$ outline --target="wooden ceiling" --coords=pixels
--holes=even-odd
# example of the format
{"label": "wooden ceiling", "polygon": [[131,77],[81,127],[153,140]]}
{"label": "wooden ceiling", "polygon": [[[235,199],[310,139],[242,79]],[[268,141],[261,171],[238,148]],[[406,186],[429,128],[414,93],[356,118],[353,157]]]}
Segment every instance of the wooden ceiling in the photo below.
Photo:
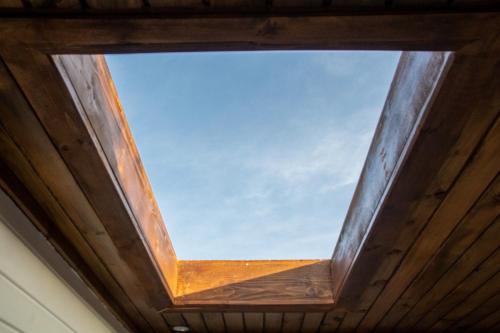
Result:
{"label": "wooden ceiling", "polygon": [[[242,1],[224,0],[126,1],[64,0],[60,1],[2,0],[0,9],[0,185],[68,264],[121,322],[133,332],[169,332],[173,326],[188,325],[193,332],[500,331],[500,16],[497,1],[385,0]],[[177,261],[103,57],[84,53],[220,50],[259,50],[263,49],[379,49],[404,50],[372,145],[332,260],[300,262],[185,262]]]}
{"label": "wooden ceiling", "polygon": [[74,14],[107,12],[128,11],[151,14],[158,13],[182,13],[241,12],[250,13],[276,11],[293,11],[301,13],[305,11],[334,11],[350,9],[375,11],[391,9],[415,9],[422,10],[451,9],[456,10],[493,8],[499,3],[495,0],[356,0],[1,0],[0,7],[6,12],[11,12],[15,13],[21,11],[29,12],[33,14],[42,13],[55,13]]}

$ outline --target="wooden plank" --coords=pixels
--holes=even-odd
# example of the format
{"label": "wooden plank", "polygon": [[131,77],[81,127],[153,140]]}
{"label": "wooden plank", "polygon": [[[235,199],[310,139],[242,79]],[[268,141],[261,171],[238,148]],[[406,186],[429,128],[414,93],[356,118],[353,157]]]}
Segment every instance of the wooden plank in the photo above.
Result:
{"label": "wooden plank", "polygon": [[[65,257],[73,265],[74,269],[88,279],[90,273],[86,270],[87,266],[100,280],[89,278],[101,290],[97,294],[113,295],[119,303],[136,321],[136,325],[145,329],[151,329],[144,320],[123,290],[124,286],[130,288],[129,292],[133,295],[137,295],[134,285],[139,282],[129,278],[130,285],[120,284],[113,274],[127,275],[130,271],[117,253],[100,222],[41,125],[5,66],[0,61],[0,133],[0,149],[3,162],[16,176],[23,183],[13,185],[12,191],[19,191],[21,186],[26,186],[26,191],[37,200],[44,214],[47,214],[45,226],[37,225],[40,230],[45,230],[44,235],[54,243],[55,248],[60,248],[60,242],[70,242],[78,253],[78,258],[69,251]],[[6,177],[8,169],[4,169],[1,177]],[[38,218],[32,217],[33,224]],[[101,252],[100,256],[96,256],[96,251]]]}
{"label": "wooden plank", "polygon": [[304,317],[304,313],[300,312],[286,312],[284,314],[282,330],[284,332],[295,333],[299,333],[301,329],[302,324]]}
{"label": "wooden plank", "polygon": [[[347,299],[358,299],[360,290],[367,285],[371,273],[367,271],[352,277],[353,264],[359,255],[367,234],[377,218],[378,209],[383,203],[393,179],[397,175],[396,168],[409,152],[407,147],[411,147],[414,137],[427,110],[427,105],[431,99],[438,82],[445,74],[447,67],[451,61],[450,55],[443,53],[403,53],[399,63],[378,125],[362,172],[333,255],[333,268],[336,278],[333,286],[336,297],[341,289],[345,288],[342,296],[345,302],[351,302]],[[347,283],[351,285],[358,294],[349,294],[349,286],[343,287]],[[374,265],[359,265],[363,270]]]}
{"label": "wooden plank", "polygon": [[225,312],[224,315],[224,319],[226,326],[227,331],[230,332],[242,332],[245,330],[244,325],[243,314],[240,312]]}
{"label": "wooden plank", "polygon": [[247,17],[213,16],[202,17],[196,16],[185,18],[151,17],[147,18],[136,16],[129,18],[122,16],[111,18],[90,18],[80,19],[48,18],[41,21],[18,18],[5,18],[0,21],[0,31],[1,41],[7,45],[15,44],[22,40],[24,44],[39,48],[45,52],[58,54],[73,53],[145,52],[162,51],[258,50],[297,49],[328,49],[417,50],[456,50],[482,38],[486,34],[498,31],[500,13],[441,13],[431,14],[417,13],[378,15],[358,15],[299,15],[291,17],[277,16]]}
{"label": "wooden plank", "polygon": [[265,332],[268,333],[280,333],[282,330],[283,313],[270,312],[266,312],[265,315]]}
{"label": "wooden plank", "polygon": [[182,314],[188,326],[192,332],[197,333],[206,333],[207,331],[205,324],[202,317],[200,313],[195,313],[187,312]]}
{"label": "wooden plank", "polygon": [[[361,324],[361,328],[374,327],[390,308],[415,280],[423,269],[427,267],[428,263],[459,224],[500,170],[500,159],[496,157],[500,155],[500,118],[494,125],[471,156],[469,161],[436,210],[432,213],[431,217],[402,261],[397,270],[375,302],[371,311],[369,311]],[[409,219],[413,224],[424,223],[430,214],[426,212],[423,219],[421,214],[413,214]],[[490,208],[487,213],[489,220],[500,214],[500,205]],[[495,196],[500,189],[499,183]],[[427,209],[429,205],[425,204],[423,206]]]}
{"label": "wooden plank", "polygon": [[54,60],[74,100],[82,104],[77,108],[82,118],[88,120],[87,127],[93,130],[96,142],[100,147],[104,156],[116,178],[118,189],[122,192],[131,211],[133,220],[138,226],[140,235],[147,244],[150,253],[162,276],[170,297],[173,297],[176,289],[177,273],[176,255],[167,231],[160,211],[131,133],[124,113],[121,107],[116,89],[103,56],[72,55],[54,56]]}
{"label": "wooden plank", "polygon": [[[495,275],[500,265],[500,253],[497,249],[495,253],[471,271],[459,269],[452,271],[446,279],[441,279],[431,291],[424,296],[421,300],[403,319],[397,326],[400,329],[416,329],[416,330],[429,328],[438,320],[452,309],[456,307],[462,302],[479,287]],[[497,238],[498,236],[498,222],[497,224]],[[432,307],[432,311],[428,310]]]}
{"label": "wooden plank", "polygon": [[[83,230],[88,229],[86,236],[93,239],[93,246],[103,247],[99,252],[108,267],[124,289],[133,296],[132,301],[140,307],[143,315],[147,317],[149,322],[159,330],[166,326],[160,315],[154,311],[154,304],[164,305],[168,298],[162,284],[146,250],[141,236],[132,222],[123,223],[130,220],[130,215],[122,199],[116,192],[117,188],[110,177],[110,170],[105,167],[102,157],[93,144],[93,140],[75,109],[73,102],[55,67],[47,56],[26,50],[21,58],[17,53],[11,58],[4,52],[10,72],[15,73],[16,80],[20,85],[37,115],[37,120],[44,126],[43,133],[50,133],[50,142],[55,144],[57,150],[50,154],[62,157],[59,163],[54,156],[54,163],[62,164],[61,170],[46,170],[44,181],[50,181],[52,185],[60,187],[58,199],[68,202],[66,208],[71,208],[77,215],[73,221],[79,223]],[[45,145],[37,153],[40,159],[36,167],[43,168],[51,166],[48,162],[49,145]],[[69,171],[64,171],[68,166],[74,179],[68,177],[67,183],[62,183]],[[86,176],[74,172],[79,168]],[[19,133],[27,132],[24,127]],[[68,184],[73,187],[63,187]],[[132,259],[125,262],[125,258]]]}
{"label": "wooden plank", "polygon": [[[433,329],[437,327],[444,329],[449,329],[453,331],[462,331],[469,330],[477,323],[499,309],[500,303],[500,273],[497,273],[490,281],[482,286],[463,303],[449,313],[442,319],[441,319],[431,328]],[[444,326],[439,322],[444,321]]]}
{"label": "wooden plank", "polygon": [[165,312],[162,314],[170,328],[177,326],[185,326],[186,322],[184,318],[181,313],[175,312]]}
{"label": "wooden plank", "polygon": [[339,310],[334,310],[326,313],[326,314],[322,322],[320,327],[319,332],[324,333],[333,333],[337,331],[344,318],[346,314],[346,311],[342,309],[337,309]]}
{"label": "wooden plank", "polygon": [[325,312],[306,312],[304,318],[302,325],[301,332],[306,333],[314,333],[318,332],[320,325],[322,321],[325,316]]}
{"label": "wooden plank", "polygon": [[377,329],[383,331],[397,324],[406,313],[421,299],[423,295],[433,287],[437,280],[441,278],[458,260],[470,250],[472,245],[478,241],[485,240],[480,237],[500,212],[500,208],[498,205],[498,193],[500,193],[500,183],[497,179],[488,189],[467,215],[459,226],[455,229],[446,242],[422,273],[414,280],[410,286],[398,300],[380,323],[378,323]]}
{"label": "wooden plank", "polygon": [[[362,320],[366,316],[358,314],[366,313],[371,307],[375,311],[361,329],[374,326],[389,309],[400,294],[419,271],[412,271],[408,279],[399,274],[403,282],[395,289],[385,288],[390,296],[385,303],[372,307],[377,298],[399,266],[410,247],[427,224],[433,213],[443,201],[477,145],[494,122],[498,114],[498,77],[490,74],[497,71],[496,57],[492,51],[489,56],[473,55],[477,50],[466,53],[456,53],[444,79],[429,106],[426,117],[412,143],[411,150],[388,194],[381,209],[376,216],[378,221],[366,237],[366,241],[339,302],[356,303],[352,313]],[[343,324],[351,322],[355,329],[360,324],[353,321],[344,320]],[[423,258],[427,257],[429,252],[423,252]],[[462,197],[457,193],[458,197],[467,200],[467,196]],[[491,171],[485,177],[491,177]],[[473,187],[477,193],[478,187]]]}
{"label": "wooden plank", "polygon": [[298,260],[212,261],[182,261],[178,261],[178,283],[177,296],[175,300],[175,305],[283,305],[287,306],[302,305],[332,305],[330,260]]}
{"label": "wooden plank", "polygon": [[470,330],[477,332],[498,332],[500,328],[500,310],[495,311],[495,312],[484,318],[473,326]]}
{"label": "wooden plank", "polygon": [[223,316],[221,312],[205,312],[202,314],[208,330],[208,332],[213,333],[225,333],[226,331]]}
{"label": "wooden plank", "polygon": [[264,315],[263,313],[255,312],[245,312],[244,314],[245,332],[250,333],[259,333],[263,332],[264,326]]}

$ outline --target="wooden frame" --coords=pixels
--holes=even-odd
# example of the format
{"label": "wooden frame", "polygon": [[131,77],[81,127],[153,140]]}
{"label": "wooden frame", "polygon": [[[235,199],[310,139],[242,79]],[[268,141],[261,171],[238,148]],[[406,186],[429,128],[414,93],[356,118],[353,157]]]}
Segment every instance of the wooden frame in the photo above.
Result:
{"label": "wooden frame", "polygon": [[[384,253],[392,253],[394,266],[405,251],[398,243],[413,228],[394,229],[414,203],[412,199],[431,191],[430,207],[438,203],[440,194],[463,164],[460,153],[453,153],[460,128],[468,128],[472,132],[461,148],[465,151],[481,138],[474,136],[475,129],[487,125],[495,114],[495,104],[487,101],[487,91],[469,90],[470,95],[457,98],[457,91],[466,91],[476,81],[485,86],[497,83],[489,74],[496,69],[499,46],[498,37],[500,14],[494,13],[393,13],[377,15],[354,14],[249,16],[232,15],[159,17],[73,18],[4,18],[0,24],[1,83],[3,99],[12,110],[25,110],[21,114],[4,112],[1,116],[0,146],[3,156],[2,186],[30,217],[32,221],[103,300],[129,328],[161,327],[158,311],[184,308],[285,307],[330,308],[336,303],[350,305],[368,297],[364,288],[374,277],[380,275],[380,281],[386,281],[378,266]],[[178,262],[122,112],[108,71],[101,57],[81,55],[60,55],[65,53],[136,52],[222,50],[274,50],[279,49],[349,49],[434,51],[430,53],[405,53],[400,63],[374,140],[329,269],[321,262],[257,262],[247,274],[263,277],[284,273],[287,279],[259,279],[256,292],[237,277],[224,275],[219,263]],[[184,287],[193,272],[208,275],[220,285]],[[477,101],[484,108],[485,116],[479,121],[463,110]],[[443,174],[439,182],[424,175]],[[241,271],[241,264],[230,263],[235,271]],[[287,294],[269,292],[278,289],[292,291]],[[319,281],[311,281],[311,268],[315,273]],[[436,137],[443,145],[435,147]],[[419,178],[418,185],[410,181]]]}

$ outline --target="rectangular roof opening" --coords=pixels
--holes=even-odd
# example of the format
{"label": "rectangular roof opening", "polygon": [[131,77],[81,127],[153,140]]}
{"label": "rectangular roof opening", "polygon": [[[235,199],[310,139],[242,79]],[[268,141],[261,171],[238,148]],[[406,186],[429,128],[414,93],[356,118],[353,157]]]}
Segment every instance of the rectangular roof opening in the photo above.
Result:
{"label": "rectangular roof opening", "polygon": [[110,55],[106,58],[132,132],[178,257],[182,260],[283,259],[330,258],[339,234],[392,80],[400,52],[288,51],[284,52],[231,52]]}

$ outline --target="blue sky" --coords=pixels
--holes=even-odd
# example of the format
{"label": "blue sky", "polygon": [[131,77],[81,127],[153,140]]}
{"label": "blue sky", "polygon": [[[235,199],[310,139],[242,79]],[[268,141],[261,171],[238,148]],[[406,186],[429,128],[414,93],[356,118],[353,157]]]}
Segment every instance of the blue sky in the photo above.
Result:
{"label": "blue sky", "polygon": [[179,259],[298,259],[327,258],[331,256],[362,167],[399,58],[400,52],[295,52],[172,53],[168,54],[110,55],[107,60],[134,137]]}

